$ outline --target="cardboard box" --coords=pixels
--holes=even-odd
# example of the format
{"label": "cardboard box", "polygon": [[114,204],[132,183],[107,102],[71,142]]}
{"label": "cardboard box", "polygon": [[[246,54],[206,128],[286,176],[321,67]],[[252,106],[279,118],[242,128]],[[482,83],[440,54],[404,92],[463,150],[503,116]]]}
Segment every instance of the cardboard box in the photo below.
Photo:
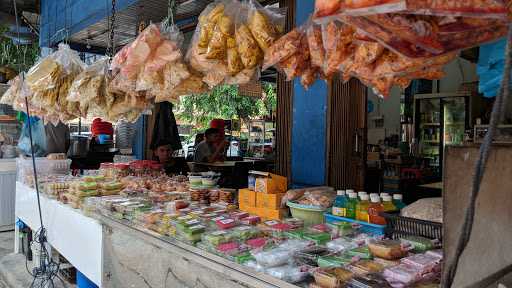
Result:
{"label": "cardboard box", "polygon": [[285,193],[287,190],[287,178],[282,176],[266,172],[256,171],[249,171],[249,174],[256,176],[255,187],[255,191],[257,192],[270,194]]}
{"label": "cardboard box", "polygon": [[367,152],[367,160],[372,161],[376,161],[380,160],[380,152]]}
{"label": "cardboard box", "polygon": [[248,189],[239,189],[239,193],[238,197],[239,205],[250,206],[255,207],[256,205],[256,192]]}
{"label": "cardboard box", "polygon": [[260,193],[256,193],[256,207],[260,208],[275,209],[273,210],[278,209],[280,208],[281,200],[285,193],[272,194]]}
{"label": "cardboard box", "polygon": [[288,214],[288,209],[274,209],[260,208],[256,208],[258,212],[258,214],[257,215],[266,220],[281,220],[285,218]]}
{"label": "cardboard box", "polygon": [[245,205],[246,204],[239,203],[239,210],[246,212],[253,215],[257,215],[260,216],[257,213],[259,212],[257,207]]}

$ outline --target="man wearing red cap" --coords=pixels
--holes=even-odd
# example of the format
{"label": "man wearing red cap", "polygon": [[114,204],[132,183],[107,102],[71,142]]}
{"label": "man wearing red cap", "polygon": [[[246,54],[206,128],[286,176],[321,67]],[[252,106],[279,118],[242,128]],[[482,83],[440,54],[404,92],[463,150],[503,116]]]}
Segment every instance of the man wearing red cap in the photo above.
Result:
{"label": "man wearing red cap", "polygon": [[225,154],[225,141],[220,141],[221,139],[219,130],[214,128],[208,128],[205,132],[204,140],[197,145],[194,156],[194,162],[203,163],[205,162],[210,163],[218,161],[223,161]]}

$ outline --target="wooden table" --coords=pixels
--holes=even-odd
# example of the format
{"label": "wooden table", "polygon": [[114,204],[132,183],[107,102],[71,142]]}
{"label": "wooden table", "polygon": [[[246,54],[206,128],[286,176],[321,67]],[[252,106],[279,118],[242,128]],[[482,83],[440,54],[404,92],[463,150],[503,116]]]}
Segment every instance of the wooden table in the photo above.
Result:
{"label": "wooden table", "polygon": [[443,188],[443,182],[436,182],[427,184],[419,185],[419,187],[431,189],[438,189],[442,190]]}
{"label": "wooden table", "polygon": [[197,162],[193,164],[197,165],[201,165],[211,167],[234,167],[236,163],[246,163],[244,162],[254,163],[254,161],[252,160],[245,160],[243,161],[233,161],[215,162],[211,163],[201,162]]}

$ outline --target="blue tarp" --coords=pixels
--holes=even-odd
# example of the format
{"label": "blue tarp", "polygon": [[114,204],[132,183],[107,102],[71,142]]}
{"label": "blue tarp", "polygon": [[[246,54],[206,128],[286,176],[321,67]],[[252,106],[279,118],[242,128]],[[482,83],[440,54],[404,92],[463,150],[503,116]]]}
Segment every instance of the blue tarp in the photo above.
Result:
{"label": "blue tarp", "polygon": [[480,46],[478,63],[477,68],[477,73],[479,76],[479,92],[483,94],[486,97],[496,97],[501,83],[505,61],[505,57],[506,39],[502,39],[498,41]]}

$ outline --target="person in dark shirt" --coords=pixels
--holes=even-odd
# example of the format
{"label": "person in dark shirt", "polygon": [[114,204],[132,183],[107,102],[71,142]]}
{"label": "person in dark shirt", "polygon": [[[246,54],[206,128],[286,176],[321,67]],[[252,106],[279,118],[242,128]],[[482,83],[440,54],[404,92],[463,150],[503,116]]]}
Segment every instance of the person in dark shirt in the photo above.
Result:
{"label": "person in dark shirt", "polygon": [[220,137],[220,134],[218,130],[214,128],[208,128],[205,132],[204,140],[196,146],[194,157],[194,162],[199,163],[210,163],[218,161],[223,161],[225,156],[225,151],[226,143],[223,141],[219,141]]}
{"label": "person in dark shirt", "polygon": [[174,174],[172,175],[186,174],[189,170],[185,159],[181,158],[175,158],[172,156],[174,152],[169,141],[165,139],[160,139],[156,145],[156,147],[153,152],[155,158],[159,163],[163,165],[165,172],[169,175]]}
{"label": "person in dark shirt", "polygon": [[59,121],[60,122],[56,125],[49,123],[45,125],[45,130],[47,146],[47,154],[56,153],[62,153],[67,154],[68,150],[70,146],[70,132],[69,127],[65,124]]}

